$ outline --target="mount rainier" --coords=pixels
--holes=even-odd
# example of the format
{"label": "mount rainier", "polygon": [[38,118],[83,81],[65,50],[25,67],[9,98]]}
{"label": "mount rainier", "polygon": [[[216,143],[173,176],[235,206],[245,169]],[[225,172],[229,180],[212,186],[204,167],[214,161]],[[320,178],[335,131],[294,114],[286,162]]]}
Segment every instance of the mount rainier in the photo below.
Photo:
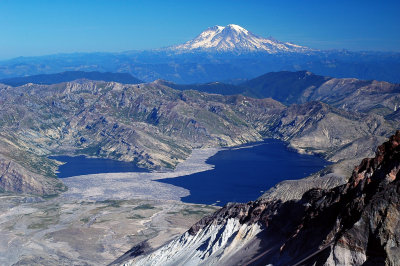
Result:
{"label": "mount rainier", "polygon": [[319,50],[287,42],[279,41],[271,37],[263,38],[237,25],[230,24],[226,26],[216,26],[208,28],[193,39],[189,40],[185,43],[152,50],[129,51],[114,53],[84,53],[62,54],[34,57],[22,57],[0,61],[0,79],[4,79],[44,74],[51,74],[69,71],[90,71],[120,73],[128,73],[142,81],[149,82],[160,79],[182,84],[201,83],[221,81],[234,83],[257,77],[266,73],[285,70],[290,71],[306,70],[324,76],[339,77],[350,77],[368,80],[379,80],[400,83],[400,53],[384,52],[359,52],[344,50]]}
{"label": "mount rainier", "polygon": [[240,53],[247,52],[266,52],[270,54],[283,53],[281,52],[298,53],[313,51],[312,49],[287,42],[281,42],[271,37],[265,38],[256,35],[240,26],[234,24],[230,24],[224,27],[222,26],[214,26],[207,29],[195,38],[183,44],[170,47],[167,49],[172,50],[185,52],[189,51],[202,51],[225,52],[236,52]]}

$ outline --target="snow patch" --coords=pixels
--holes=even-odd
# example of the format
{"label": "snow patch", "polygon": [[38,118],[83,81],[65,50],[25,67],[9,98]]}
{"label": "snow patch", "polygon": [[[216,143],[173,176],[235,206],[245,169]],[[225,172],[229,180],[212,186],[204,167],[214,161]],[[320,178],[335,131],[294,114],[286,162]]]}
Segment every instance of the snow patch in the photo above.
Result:
{"label": "snow patch", "polygon": [[173,241],[148,255],[140,256],[124,264],[125,266],[142,265],[218,265],[226,258],[228,258],[252,240],[262,230],[259,224],[241,224],[238,219],[231,218],[221,224],[213,223],[202,229],[193,236],[187,232]]}
{"label": "snow patch", "polygon": [[328,266],[343,265],[362,265],[366,260],[366,256],[367,255],[362,252],[347,249],[347,248],[336,245],[331,252],[330,255],[324,265]]}

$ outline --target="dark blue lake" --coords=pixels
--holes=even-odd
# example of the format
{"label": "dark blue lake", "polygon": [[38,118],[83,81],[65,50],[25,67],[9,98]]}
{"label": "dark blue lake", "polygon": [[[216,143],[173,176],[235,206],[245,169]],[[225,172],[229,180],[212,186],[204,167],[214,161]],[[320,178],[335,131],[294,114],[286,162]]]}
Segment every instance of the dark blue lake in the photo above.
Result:
{"label": "dark blue lake", "polygon": [[[192,203],[224,205],[228,202],[245,202],[257,199],[262,193],[281,181],[289,179],[300,179],[320,170],[329,163],[317,156],[299,154],[286,148],[285,143],[274,139],[268,139],[263,142],[237,148],[226,149],[209,158],[206,162],[216,166],[213,170],[175,178],[158,180],[156,181],[170,184],[188,189],[192,195],[181,199],[185,202]],[[89,158],[82,156],[73,157],[65,156],[54,156],[50,158],[67,163],[59,167],[58,177],[62,178],[79,175],[101,173],[124,172],[149,172],[145,169],[139,168],[133,163],[121,162],[113,160]]]}
{"label": "dark blue lake", "polygon": [[80,175],[103,173],[130,172],[150,172],[143,168],[138,167],[135,163],[116,161],[116,160],[96,158],[90,158],[83,156],[52,156],[48,158],[57,160],[66,163],[59,167],[57,175],[59,178],[63,178]]}
{"label": "dark blue lake", "polygon": [[159,180],[158,181],[186,188],[190,191],[191,195],[182,199],[183,202],[194,203],[224,205],[228,202],[245,202],[257,199],[265,191],[282,181],[288,179],[298,179],[303,178],[324,168],[329,163],[318,156],[305,155],[299,154],[286,148],[285,143],[277,140],[269,139],[261,143],[246,148],[244,147],[239,149],[235,148],[221,151],[207,160],[208,164],[215,165],[215,169],[191,175],[181,177]]}

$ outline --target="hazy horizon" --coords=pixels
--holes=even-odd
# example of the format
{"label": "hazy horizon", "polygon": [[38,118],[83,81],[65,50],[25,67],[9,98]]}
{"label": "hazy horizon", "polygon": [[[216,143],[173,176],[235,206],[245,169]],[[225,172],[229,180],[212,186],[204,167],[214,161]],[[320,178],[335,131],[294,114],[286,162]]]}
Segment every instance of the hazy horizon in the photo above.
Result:
{"label": "hazy horizon", "polygon": [[0,59],[4,60],[21,56],[37,56],[64,53],[85,52],[120,52],[132,50],[149,50],[183,43],[195,37],[206,28],[217,25],[237,24],[260,36],[267,37],[271,36],[279,40],[317,49],[344,49],[352,51],[400,51],[400,19],[396,12],[400,7],[399,1],[348,1],[310,1],[307,5],[297,1],[283,1],[278,3],[270,1],[204,1],[200,2],[194,1],[136,1],[124,0],[112,1],[100,0],[95,2],[89,1],[52,1],[44,0],[32,1],[24,0],[14,1],[6,0],[0,2],[0,26],[2,33]]}

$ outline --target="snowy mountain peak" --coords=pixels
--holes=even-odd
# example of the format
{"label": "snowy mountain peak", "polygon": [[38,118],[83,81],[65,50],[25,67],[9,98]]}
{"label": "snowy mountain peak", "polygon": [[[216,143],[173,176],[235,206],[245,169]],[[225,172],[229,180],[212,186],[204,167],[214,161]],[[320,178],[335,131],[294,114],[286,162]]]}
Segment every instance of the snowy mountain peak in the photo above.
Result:
{"label": "snowy mountain peak", "polygon": [[260,52],[275,53],[292,52],[303,53],[312,50],[308,48],[287,42],[281,42],[272,38],[263,38],[252,33],[239,25],[230,24],[224,27],[218,25],[208,28],[192,40],[180,45],[170,47],[169,49],[182,52],[200,51],[221,52],[234,52],[238,53],[251,52]]}
{"label": "snowy mountain peak", "polygon": [[244,32],[242,33],[248,34],[248,31],[244,28],[238,25],[234,24],[230,24],[225,27],[225,28],[233,30],[237,32]]}

